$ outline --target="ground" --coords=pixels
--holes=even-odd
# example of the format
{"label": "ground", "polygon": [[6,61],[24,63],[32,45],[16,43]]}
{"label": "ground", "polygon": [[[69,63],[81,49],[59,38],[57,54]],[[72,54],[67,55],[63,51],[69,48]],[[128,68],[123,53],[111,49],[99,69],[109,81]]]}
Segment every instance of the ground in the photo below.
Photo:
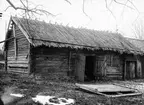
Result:
{"label": "ground", "polygon": [[[89,93],[85,91],[83,91],[77,88],[75,85],[76,82],[74,81],[65,80],[61,81],[52,81],[54,80],[42,81],[38,80],[35,78],[31,78],[21,77],[21,79],[18,75],[12,74],[8,74],[0,72],[1,74],[0,81],[1,93],[0,93],[2,96],[5,90],[6,92],[8,88],[10,88],[15,89],[10,91],[10,92],[15,91],[13,92],[18,93],[25,94],[25,97],[22,99],[20,99],[13,104],[14,105],[41,105],[37,103],[34,103],[31,99],[31,97],[33,97],[39,94],[44,95],[49,95],[58,97],[71,98],[75,100],[75,104],[73,105],[143,105],[144,103],[144,96],[140,97],[131,97],[119,98],[111,99],[95,94]],[[125,81],[97,81],[93,82],[94,84],[105,83],[115,83],[137,89],[141,92],[144,93],[144,87],[143,89],[144,79],[139,79],[141,80]]]}

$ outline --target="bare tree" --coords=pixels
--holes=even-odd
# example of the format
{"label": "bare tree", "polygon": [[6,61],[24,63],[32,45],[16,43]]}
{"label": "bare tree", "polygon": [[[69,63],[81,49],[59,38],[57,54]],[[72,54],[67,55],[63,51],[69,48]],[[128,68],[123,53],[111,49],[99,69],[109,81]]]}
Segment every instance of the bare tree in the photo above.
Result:
{"label": "bare tree", "polygon": [[138,20],[134,22],[136,23],[133,23],[132,30],[136,38],[140,39],[144,39],[144,21],[141,19]]}
{"label": "bare tree", "polygon": [[[45,10],[44,8],[43,10],[41,5],[38,5],[32,8],[28,5],[30,5],[29,0],[18,0],[21,4],[21,6],[15,6],[15,3],[12,2],[12,0],[6,0],[9,4],[10,6],[7,7],[6,10],[10,8],[11,7],[16,10],[19,10],[24,11],[24,14],[21,14],[29,17],[31,16],[38,15],[45,15],[49,16],[47,15],[55,16],[54,14],[50,12]],[[104,0],[105,2],[105,6],[110,13],[111,13],[114,18],[116,18],[113,12],[110,8],[112,3],[113,3],[123,6],[124,9],[126,7],[133,10],[136,10],[139,14],[139,11],[135,5],[132,0]],[[88,0],[82,0],[83,2],[82,6],[82,10],[85,15],[91,19],[87,13],[86,13],[85,9],[86,1]],[[69,4],[72,5],[71,1],[69,0],[63,0],[65,1]]]}
{"label": "bare tree", "polygon": [[21,6],[16,6],[15,3],[12,2],[12,0],[6,0],[9,4],[9,5],[5,10],[5,11],[9,9],[10,8],[12,8],[17,11],[20,10],[18,11],[22,11],[22,14],[21,15],[26,17],[27,18],[36,17],[38,15],[43,15],[50,16],[48,15],[55,16],[54,14],[42,8],[44,7],[41,5],[36,5],[32,7],[29,5],[33,4],[28,1],[30,0],[18,0],[21,4]]}
{"label": "bare tree", "polygon": [[[30,0],[18,0],[19,3],[20,1],[21,6],[16,6],[14,2],[11,0],[6,0],[9,4],[9,5],[6,9],[6,10],[10,8],[12,8],[17,11],[21,11],[24,13],[20,15],[26,18],[39,18],[39,16],[43,16],[45,15],[46,17],[51,16],[55,16],[53,17],[57,16],[57,15],[50,12],[44,9],[43,6],[39,5],[36,5],[32,7],[31,8],[30,3],[31,5]],[[117,24],[117,20],[115,14],[114,14],[112,9],[111,8],[112,4],[115,5],[119,5],[123,7],[123,9],[122,13],[124,12],[125,8],[126,8],[136,11],[138,13],[138,17],[136,18],[138,18],[140,13],[136,6],[135,7],[135,2],[134,4],[133,0],[103,0],[104,2],[105,7],[114,19],[116,22],[116,31],[118,31]],[[93,1],[91,0],[82,0],[82,6],[79,7],[82,8],[82,11],[86,17],[88,17],[91,21],[91,17],[87,14],[86,9],[86,7],[85,7],[87,3],[86,1]],[[70,5],[72,5],[72,1],[68,0],[62,0],[66,2]]]}

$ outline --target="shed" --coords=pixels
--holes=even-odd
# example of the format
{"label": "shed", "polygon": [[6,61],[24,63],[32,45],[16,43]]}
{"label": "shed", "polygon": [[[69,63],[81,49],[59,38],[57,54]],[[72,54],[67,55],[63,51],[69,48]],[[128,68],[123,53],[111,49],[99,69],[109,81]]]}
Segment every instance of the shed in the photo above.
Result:
{"label": "shed", "polygon": [[126,68],[125,59],[127,55],[134,56],[141,55],[144,53],[140,49],[136,47],[122,36],[122,35],[118,33],[114,33],[106,31],[98,31],[89,29],[81,28],[77,28],[60,25],[56,24],[48,23],[42,21],[26,19],[22,18],[15,17],[11,17],[9,27],[6,36],[6,41],[4,45],[4,49],[6,57],[6,62],[5,68],[7,72],[22,73],[29,74],[33,73],[33,74],[48,78],[49,79],[61,79],[65,77],[73,77],[80,81],[82,81],[108,78],[113,79],[123,79],[126,75]]}

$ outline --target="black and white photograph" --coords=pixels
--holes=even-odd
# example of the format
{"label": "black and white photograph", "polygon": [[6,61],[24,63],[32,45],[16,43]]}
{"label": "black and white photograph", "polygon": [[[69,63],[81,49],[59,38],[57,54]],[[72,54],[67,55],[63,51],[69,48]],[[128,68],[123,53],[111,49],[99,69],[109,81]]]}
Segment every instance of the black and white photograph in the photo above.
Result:
{"label": "black and white photograph", "polygon": [[144,105],[144,0],[0,0],[0,105]]}

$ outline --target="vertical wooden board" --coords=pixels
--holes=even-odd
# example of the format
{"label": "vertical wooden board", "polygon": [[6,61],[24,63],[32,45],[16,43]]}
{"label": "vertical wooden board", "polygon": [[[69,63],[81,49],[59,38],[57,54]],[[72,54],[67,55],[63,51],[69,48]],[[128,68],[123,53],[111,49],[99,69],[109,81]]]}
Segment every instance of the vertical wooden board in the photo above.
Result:
{"label": "vertical wooden board", "polygon": [[105,59],[106,61],[106,56],[102,55],[98,55],[97,57],[96,55],[96,59],[95,63],[96,61],[95,67],[96,65],[95,70],[96,74],[95,72],[97,78],[101,77],[106,75],[106,65],[107,67],[106,63]]}
{"label": "vertical wooden board", "polygon": [[133,79],[137,77],[137,70],[136,65],[136,61],[126,61],[126,79]]}
{"label": "vertical wooden board", "polygon": [[29,42],[29,46],[28,57],[28,72],[31,73],[32,69],[32,62],[31,55],[32,57],[31,52],[31,46]]}
{"label": "vertical wooden board", "polygon": [[126,78],[126,70],[127,66],[126,65],[126,61],[124,61],[124,65],[123,76],[124,81]]}
{"label": "vertical wooden board", "polygon": [[136,69],[137,73],[136,71],[137,75],[136,73],[137,78],[141,78],[142,76],[142,67],[141,62],[138,58],[137,60]]}
{"label": "vertical wooden board", "polygon": [[75,73],[76,77],[77,80],[83,82],[84,81],[85,69],[85,56],[81,54],[79,54],[77,55],[76,64],[76,69]]}

